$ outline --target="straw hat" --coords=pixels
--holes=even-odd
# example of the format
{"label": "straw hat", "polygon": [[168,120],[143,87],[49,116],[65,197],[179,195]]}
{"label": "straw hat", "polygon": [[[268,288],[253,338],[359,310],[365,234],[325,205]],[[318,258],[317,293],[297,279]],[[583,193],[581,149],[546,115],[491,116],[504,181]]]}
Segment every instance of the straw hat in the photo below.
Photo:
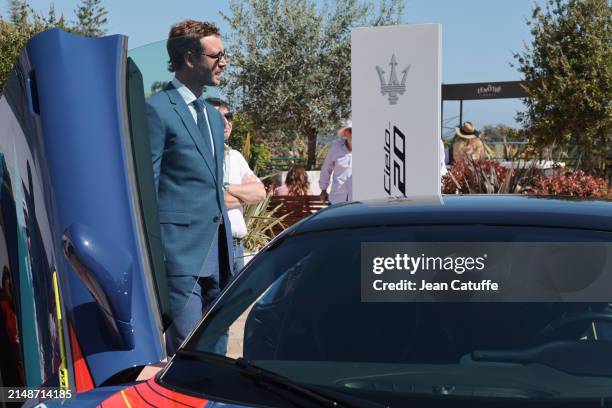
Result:
{"label": "straw hat", "polygon": [[466,139],[472,139],[479,136],[479,132],[477,131],[472,123],[472,122],[467,121],[469,122],[464,122],[461,127],[462,128],[456,127],[455,128],[455,135]]}
{"label": "straw hat", "polygon": [[352,130],[352,120],[350,119],[345,119],[347,120],[343,120],[341,124],[341,128],[338,131],[338,135],[342,137],[345,137],[345,133],[350,129]]}

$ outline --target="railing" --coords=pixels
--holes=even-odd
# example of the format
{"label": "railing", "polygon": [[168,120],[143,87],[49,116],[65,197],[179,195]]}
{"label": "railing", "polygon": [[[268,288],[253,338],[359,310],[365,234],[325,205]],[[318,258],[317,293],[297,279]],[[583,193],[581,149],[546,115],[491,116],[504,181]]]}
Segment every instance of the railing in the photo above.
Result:
{"label": "railing", "polygon": [[[499,161],[506,161],[511,159],[513,155],[512,152],[505,153],[506,148],[514,148],[518,150],[516,154],[522,153],[528,144],[527,142],[511,141],[506,142],[484,142],[495,152],[489,159]],[[307,159],[300,157],[274,157],[270,159],[271,167],[272,171],[287,171],[293,166],[299,166],[306,167]],[[572,167],[577,164],[578,156],[562,158],[560,161],[565,162],[567,167]],[[317,157],[314,168],[311,170],[320,170],[326,157]]]}
{"label": "railing", "polygon": [[[515,141],[501,142],[495,142],[485,141],[485,145],[489,146],[489,151],[493,150],[494,154],[490,156],[490,160],[501,161],[508,161],[515,157],[519,156],[525,149],[528,145],[528,142]],[[579,157],[574,156],[570,157],[564,157],[557,161],[563,162],[568,167],[572,167],[576,165]],[[513,152],[507,152],[507,149],[517,149]],[[530,158],[533,159],[539,159],[535,156]],[[552,160],[556,158],[551,158]]]}
{"label": "railing", "polygon": [[[307,158],[285,157],[274,157],[270,159],[272,169],[276,171],[285,171],[289,170],[293,166],[299,166],[306,167],[307,162]],[[326,157],[317,157],[315,164],[314,169],[320,169]]]}
{"label": "railing", "polygon": [[[282,222],[285,227],[288,227],[298,222],[302,219],[328,206],[328,202],[321,199],[321,197],[317,195],[314,196],[309,195],[305,196],[272,196],[268,204],[268,210],[277,209],[273,216],[280,217],[286,215]],[[283,230],[280,226],[274,229],[274,233],[277,234]]]}

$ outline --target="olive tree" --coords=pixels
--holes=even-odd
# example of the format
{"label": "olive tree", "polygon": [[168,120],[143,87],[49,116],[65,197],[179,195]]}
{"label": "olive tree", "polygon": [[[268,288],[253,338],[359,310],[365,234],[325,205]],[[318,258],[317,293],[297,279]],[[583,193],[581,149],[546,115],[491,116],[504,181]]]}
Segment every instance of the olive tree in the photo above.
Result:
{"label": "olive tree", "polygon": [[243,115],[247,115],[252,126],[254,138],[272,144],[281,142],[288,146],[295,137],[303,137],[307,145],[307,168],[315,166],[317,135],[332,133],[341,120],[350,116],[350,83],[351,63],[350,40],[351,28],[356,26],[396,24],[400,22],[405,0],[382,0],[377,9],[372,1],[340,0],[320,5],[313,0],[230,0],[229,14],[221,14],[231,29],[228,39],[231,62],[230,78],[226,89],[231,102]]}
{"label": "olive tree", "polygon": [[532,143],[539,148],[551,146],[560,152],[567,152],[577,148],[580,157],[579,166],[591,173],[602,175],[611,170],[605,161],[610,158],[612,146],[612,6],[608,0],[547,0],[543,7],[534,6],[532,17],[527,22],[531,29],[532,39],[522,52],[514,53],[518,69],[524,76],[529,98],[524,100],[526,111],[519,113],[518,118],[528,131]]}

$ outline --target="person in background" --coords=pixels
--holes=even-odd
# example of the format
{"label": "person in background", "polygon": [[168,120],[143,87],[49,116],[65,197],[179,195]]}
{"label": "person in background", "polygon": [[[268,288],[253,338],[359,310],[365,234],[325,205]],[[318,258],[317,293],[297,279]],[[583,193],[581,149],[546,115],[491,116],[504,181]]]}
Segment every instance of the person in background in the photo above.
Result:
{"label": "person in background", "polygon": [[298,196],[313,195],[310,189],[310,183],[308,179],[308,176],[304,168],[300,166],[291,167],[286,176],[284,184],[274,190],[274,195],[281,196],[291,195],[292,196]]}
{"label": "person in background", "polygon": [[464,122],[460,128],[458,127],[455,128],[455,138],[452,147],[453,151],[452,156],[454,161],[458,162],[471,160],[475,162],[479,162],[485,158],[484,144],[480,138],[480,132],[476,130],[472,122]]}
{"label": "person in background", "polygon": [[[233,245],[233,267],[234,273],[239,272],[244,266],[244,251],[243,240],[247,233],[247,228],[243,214],[243,204],[252,204],[260,202],[267,196],[264,185],[256,176],[241,153],[225,144],[223,180],[223,185],[226,192],[225,199],[231,226]],[[216,108],[224,117],[224,134],[225,142],[230,137],[233,126],[233,114],[226,102],[218,98],[208,98],[206,101]]]}
{"label": "person in background", "polygon": [[440,166],[440,175],[443,176],[447,174],[448,172],[446,165],[446,158],[444,142],[440,138],[439,142]]}
{"label": "person in background", "polygon": [[[147,102],[147,117],[153,167],[169,292],[171,323],[165,332],[167,353],[173,355],[195,324],[201,320],[205,308],[211,304],[231,278],[232,254],[231,232],[224,199],[222,179],[224,121],[218,110],[200,101],[204,86],[217,86],[228,63],[218,27],[208,22],[186,20],[171,27],[168,39],[169,70],[175,74],[174,78],[164,89],[150,97]],[[220,341],[211,346],[217,354],[225,354],[226,342]]]}
{"label": "person in background", "polygon": [[281,180],[279,180],[279,173],[275,173],[277,174],[272,175],[263,181],[267,193],[268,193],[272,195],[278,186],[282,184]]}
{"label": "person in background", "polygon": [[[333,143],[327,155],[321,170],[319,184],[321,191],[320,195],[323,200],[329,200],[331,204],[334,204],[347,201],[352,201],[352,120],[347,120],[342,125],[338,132],[340,139]],[[331,179],[331,190],[328,194],[327,190],[330,184]]]}

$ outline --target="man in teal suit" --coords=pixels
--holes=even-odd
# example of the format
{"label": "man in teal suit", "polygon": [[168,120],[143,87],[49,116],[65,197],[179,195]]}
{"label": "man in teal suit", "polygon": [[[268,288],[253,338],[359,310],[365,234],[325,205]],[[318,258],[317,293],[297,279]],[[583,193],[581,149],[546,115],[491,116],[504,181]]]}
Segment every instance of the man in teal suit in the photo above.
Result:
{"label": "man in teal suit", "polygon": [[[227,63],[218,28],[212,23],[187,20],[172,26],[166,48],[170,57],[169,68],[176,76],[165,89],[154,95],[147,102],[147,114],[162,237],[168,281],[171,315],[174,320],[166,332],[167,351],[169,355],[174,353],[197,322],[201,319],[203,311],[215,298],[231,277],[231,235],[225,202],[223,183],[224,122],[217,110],[200,99],[204,86],[218,85]],[[224,354],[226,343],[222,341],[210,347],[212,351]]]}

